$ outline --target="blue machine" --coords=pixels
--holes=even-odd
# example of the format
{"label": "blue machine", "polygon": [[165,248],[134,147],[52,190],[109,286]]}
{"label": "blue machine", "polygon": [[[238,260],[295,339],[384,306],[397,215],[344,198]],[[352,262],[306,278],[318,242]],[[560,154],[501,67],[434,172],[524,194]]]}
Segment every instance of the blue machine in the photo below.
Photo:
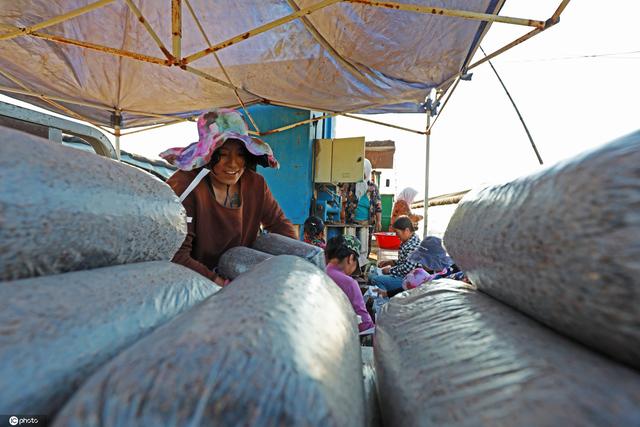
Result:
{"label": "blue machine", "polygon": [[316,210],[316,216],[320,217],[325,223],[329,223],[333,222],[336,223],[340,222],[340,217],[342,202],[342,197],[335,191],[331,189],[326,185],[322,185],[317,191]]}

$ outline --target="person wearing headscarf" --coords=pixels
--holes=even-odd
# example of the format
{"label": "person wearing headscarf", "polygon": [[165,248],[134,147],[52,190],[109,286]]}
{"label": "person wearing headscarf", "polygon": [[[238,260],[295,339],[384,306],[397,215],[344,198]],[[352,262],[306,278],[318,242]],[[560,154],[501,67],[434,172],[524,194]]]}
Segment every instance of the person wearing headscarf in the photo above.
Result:
{"label": "person wearing headscarf", "polygon": [[405,187],[396,197],[392,211],[390,222],[389,231],[393,231],[392,226],[396,219],[402,216],[408,216],[417,230],[418,224],[423,218],[423,216],[413,214],[410,207],[414,200],[418,192],[418,191],[410,187]]}
{"label": "person wearing headscarf", "polygon": [[170,148],[159,155],[180,169],[166,181],[179,197],[185,208],[187,216],[187,237],[172,261],[185,266],[223,286],[228,282],[215,271],[220,257],[226,250],[238,246],[251,246],[257,237],[261,227],[268,231],[297,239],[297,233],[274,198],[263,177],[255,172],[257,166],[279,168],[278,163],[269,145],[258,139],[249,137],[247,124],[238,111],[227,109],[216,109],[201,115],[197,121],[199,140],[183,148]]}

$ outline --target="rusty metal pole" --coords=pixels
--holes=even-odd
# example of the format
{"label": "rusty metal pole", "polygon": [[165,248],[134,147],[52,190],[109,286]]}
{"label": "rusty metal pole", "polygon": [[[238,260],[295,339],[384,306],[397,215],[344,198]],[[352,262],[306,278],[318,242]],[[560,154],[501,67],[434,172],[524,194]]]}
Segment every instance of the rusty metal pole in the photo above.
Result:
{"label": "rusty metal pole", "polygon": [[427,236],[428,228],[429,186],[429,175],[430,153],[430,132],[431,116],[432,112],[430,108],[427,108],[426,115],[427,115],[426,128],[425,162],[425,175],[424,198],[424,204],[423,235],[425,237]]}
{"label": "rusty metal pole", "polygon": [[116,157],[117,161],[121,161],[120,138],[121,134],[121,130],[122,118],[120,110],[114,110],[111,119],[114,130],[115,139],[115,143]]}

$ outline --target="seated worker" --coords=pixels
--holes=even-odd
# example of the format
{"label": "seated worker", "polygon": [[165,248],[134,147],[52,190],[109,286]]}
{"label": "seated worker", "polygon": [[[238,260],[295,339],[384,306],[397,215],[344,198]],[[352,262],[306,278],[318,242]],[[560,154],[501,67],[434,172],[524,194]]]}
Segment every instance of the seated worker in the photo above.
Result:
{"label": "seated worker", "polygon": [[423,218],[423,216],[413,214],[410,207],[418,192],[414,188],[408,187],[404,189],[396,196],[392,211],[390,222],[389,230],[392,231],[393,224],[398,217],[403,216],[408,216],[411,220],[414,226],[414,229],[417,229],[418,224]]}
{"label": "seated worker", "polygon": [[368,330],[374,326],[371,317],[366,309],[364,299],[357,282],[350,276],[358,267],[358,258],[360,250],[360,243],[354,236],[342,235],[330,239],[325,249],[325,253],[327,260],[326,272],[348,297],[356,314],[360,316],[361,321],[358,327],[360,332]]}
{"label": "seated worker", "polygon": [[324,222],[320,218],[313,216],[309,216],[305,221],[303,227],[303,237],[305,242],[321,248],[325,249],[326,245],[324,233]]}
{"label": "seated worker", "polygon": [[408,259],[409,255],[420,246],[420,240],[415,233],[412,221],[406,216],[400,216],[392,225],[395,232],[402,243],[401,244],[397,261],[382,261],[377,265],[382,268],[380,275],[374,274],[370,274],[369,279],[372,285],[383,290],[388,291],[398,289],[402,289],[402,285],[404,277],[419,265],[415,262]]}
{"label": "seated worker", "polygon": [[226,109],[216,109],[201,115],[197,121],[199,140],[184,148],[174,148],[164,151],[160,156],[180,169],[171,176],[167,182],[180,198],[186,210],[187,218],[187,235],[185,241],[174,256],[172,261],[187,267],[223,286],[228,282],[214,271],[220,257],[227,249],[238,246],[251,246],[256,239],[261,226],[268,231],[297,239],[296,231],[274,198],[263,177],[255,172],[256,165],[279,168],[270,146],[263,141],[249,137],[247,124],[238,111]]}

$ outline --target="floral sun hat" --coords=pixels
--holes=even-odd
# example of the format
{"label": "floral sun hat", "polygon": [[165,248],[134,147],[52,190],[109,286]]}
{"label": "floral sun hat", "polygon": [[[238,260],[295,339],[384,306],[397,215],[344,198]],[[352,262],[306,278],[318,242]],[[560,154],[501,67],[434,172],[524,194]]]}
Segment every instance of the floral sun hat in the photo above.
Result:
{"label": "floral sun hat", "polygon": [[172,148],[160,153],[160,157],[182,170],[188,171],[205,166],[209,163],[213,153],[224,144],[227,140],[232,139],[242,141],[247,150],[256,157],[258,164],[265,167],[279,168],[279,164],[273,154],[271,147],[265,141],[249,136],[248,126],[240,113],[232,109],[214,109],[199,116],[197,122],[199,140],[185,147]]}
{"label": "floral sun hat", "polygon": [[442,240],[435,236],[428,236],[421,242],[420,246],[411,253],[408,257],[408,261],[420,264],[430,270],[439,271],[451,266],[454,262],[447,254],[442,244]]}
{"label": "floral sun hat", "polygon": [[416,288],[429,281],[435,276],[431,275],[421,268],[416,268],[406,275],[403,281],[402,286],[404,290],[408,290]]}

